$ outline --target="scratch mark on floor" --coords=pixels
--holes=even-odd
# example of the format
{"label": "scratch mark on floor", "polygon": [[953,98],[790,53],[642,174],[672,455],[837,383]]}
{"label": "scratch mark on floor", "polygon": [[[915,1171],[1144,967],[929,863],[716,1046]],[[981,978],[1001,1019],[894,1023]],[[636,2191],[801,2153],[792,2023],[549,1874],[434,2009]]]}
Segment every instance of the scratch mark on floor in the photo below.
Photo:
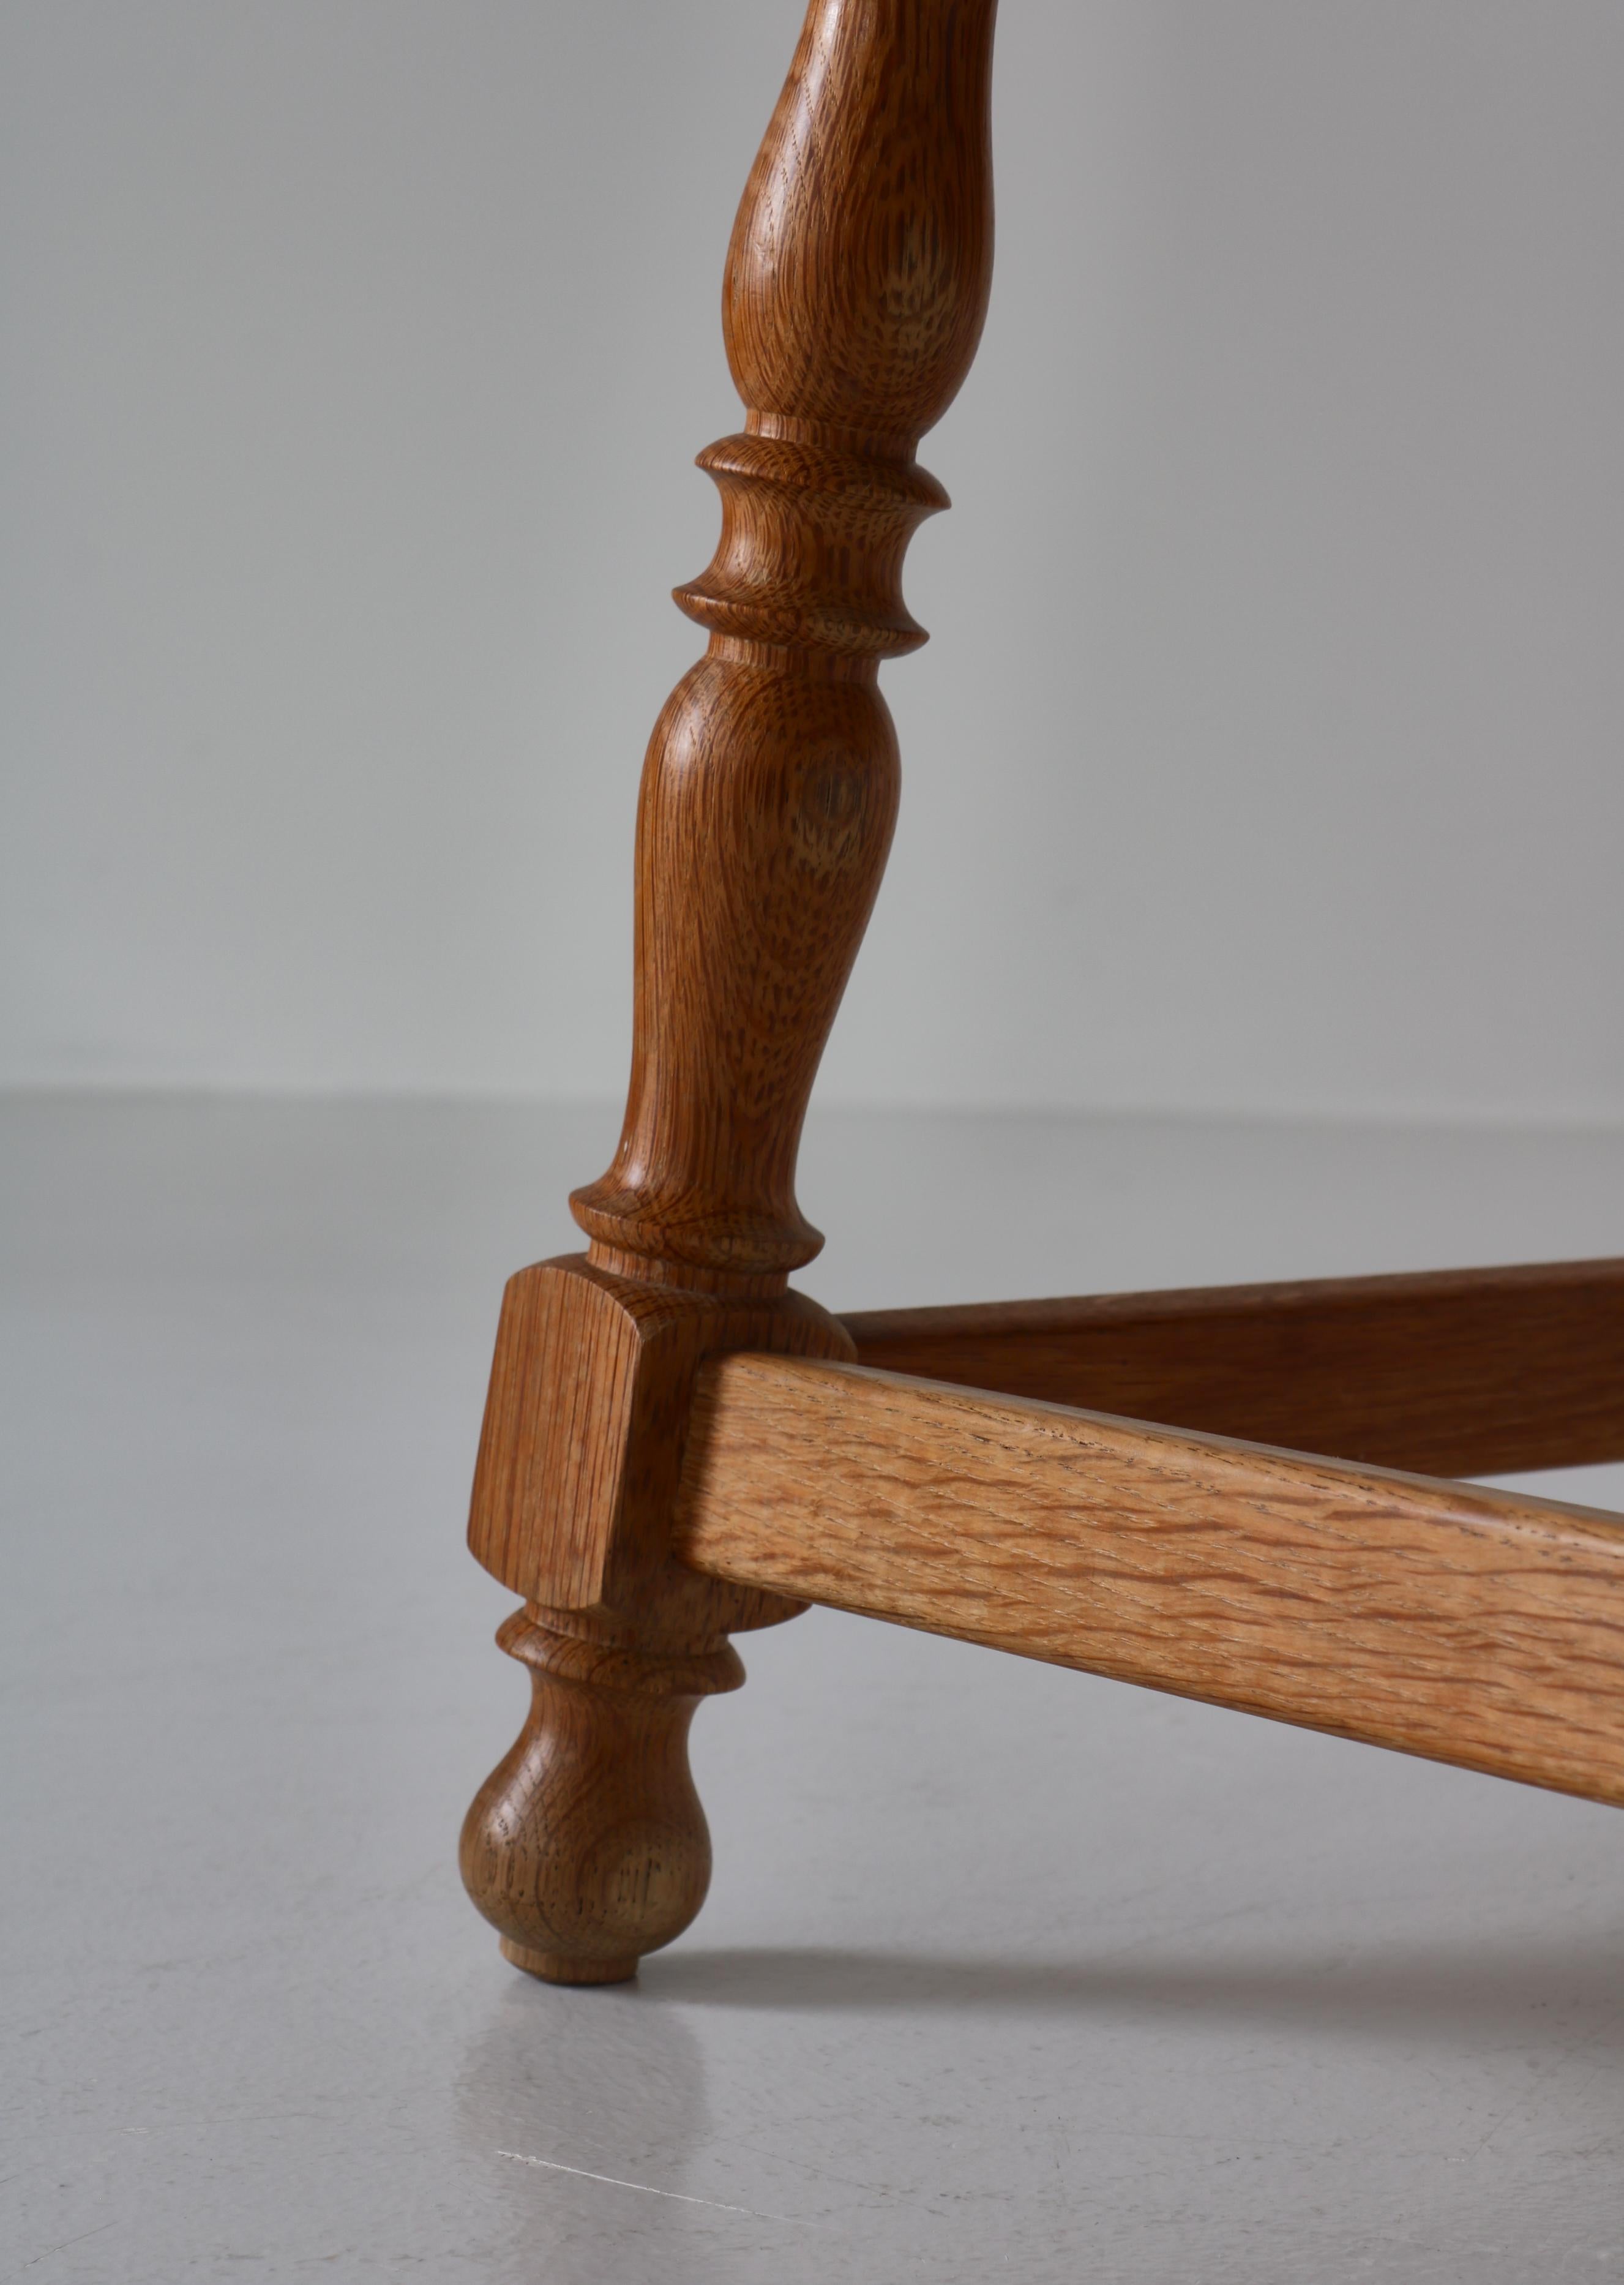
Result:
{"label": "scratch mark on floor", "polygon": [[741,2206],[658,2188],[532,2155],[498,2149],[496,2155],[513,2161],[607,2184],[749,2218],[809,2226],[796,2217],[779,2216]]}
{"label": "scratch mark on floor", "polygon": [[23,2264],[21,2268],[12,2274],[19,2276],[54,2255],[114,2226],[114,2223],[110,2221],[47,2248]]}

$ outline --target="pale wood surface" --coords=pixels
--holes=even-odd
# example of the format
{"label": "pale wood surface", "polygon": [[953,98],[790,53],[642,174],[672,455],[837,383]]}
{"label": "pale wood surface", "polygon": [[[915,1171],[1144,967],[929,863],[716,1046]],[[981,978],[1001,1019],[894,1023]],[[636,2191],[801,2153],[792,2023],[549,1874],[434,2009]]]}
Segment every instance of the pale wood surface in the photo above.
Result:
{"label": "pale wood surface", "polygon": [[701,1370],[677,1542],[683,1559],[708,1574],[1624,1805],[1624,1520],[1597,1512],[834,1363],[734,1355]]}
{"label": "pale wood surface", "polygon": [[1624,1260],[1604,1260],[1462,1271],[864,1313],[843,1319],[865,1365],[1399,1468],[1456,1477],[1602,1463],[1624,1457]]}

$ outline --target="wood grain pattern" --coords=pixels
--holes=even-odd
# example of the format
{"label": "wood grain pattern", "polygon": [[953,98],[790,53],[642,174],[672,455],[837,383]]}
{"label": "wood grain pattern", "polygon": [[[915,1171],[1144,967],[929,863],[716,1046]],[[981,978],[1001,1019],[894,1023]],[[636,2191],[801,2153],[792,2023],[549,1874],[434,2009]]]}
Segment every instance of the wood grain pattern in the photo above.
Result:
{"label": "wood grain pattern", "polygon": [[1414,1466],[1506,1470],[1624,1454],[1624,1286],[1619,1264],[830,1318],[786,1287],[822,1242],[796,1202],[796,1152],[812,1083],[879,885],[897,811],[898,760],[878,665],[925,640],[901,593],[909,537],[947,498],[914,454],[968,372],[986,310],[992,241],[988,122],[993,0],[812,0],[789,75],[745,191],[727,259],[723,320],[745,425],[700,456],[719,490],[723,529],[711,564],[676,594],[710,640],[655,726],[637,822],[634,1046],[624,1127],[610,1169],[571,1200],[591,1251],[519,1273],[504,1303],[469,1529],[478,1559],[526,1598],[498,1639],[531,1674],[530,1719],[469,1810],[461,1854],[467,1886],[514,1964],[556,1982],[613,1982],[687,1924],[705,1894],[710,1847],[685,1754],[693,1707],[742,1678],[728,1631],[773,1622],[812,1598],[1610,1801],[1624,1800],[1624,1526],[1585,1512],[1195,1432],[1213,1429]]}
{"label": "wood grain pattern", "polygon": [[686,1292],[617,1276],[577,1254],[533,1265],[510,1278],[504,1295],[471,1504],[468,1547],[487,1570],[531,1604],[622,1621],[637,1615],[664,1651],[711,1648],[726,1631],[778,1622],[800,1606],[700,1581],[671,1564],[668,1543],[694,1372],[702,1357],[727,1348],[851,1358],[851,1337],[818,1304],[796,1292],[761,1300]]}
{"label": "wood grain pattern", "polygon": [[531,1605],[503,1623],[497,1642],[528,1668],[533,1686],[530,1715],[516,1744],[481,1788],[464,1821],[459,1857],[465,1888],[499,1935],[502,1952],[515,1966],[554,1983],[602,1983],[624,1981],[635,1973],[638,1957],[679,1935],[702,1904],[710,1872],[710,1840],[686,1756],[688,1725],[701,1697],[739,1686],[744,1673],[737,1653],[723,1640],[707,1651],[652,1651],[644,1632],[557,1614]]}
{"label": "wood grain pattern", "polygon": [[708,654],[678,687],[655,727],[645,767],[638,827],[634,1055],[624,1127],[611,1168],[571,1201],[597,1260],[659,1281],[771,1292],[822,1243],[795,1202],[794,1165],[811,1086],[879,884],[897,809],[898,766],[894,729],[877,686],[878,663],[925,640],[901,600],[900,567],[909,535],[947,496],[914,458],[918,438],[945,411],[968,372],[987,307],[992,250],[989,98],[993,0],[812,0],[788,80],[747,185],[728,253],[723,313],[731,369],[748,412],[744,428],[701,456],[722,493],[723,532],[710,567],[676,593],[682,608],[712,632]]}
{"label": "wood grain pattern", "polygon": [[859,1314],[843,1318],[863,1365],[1393,1467],[1448,1476],[1502,1473],[1624,1459],[1624,1261],[1612,1260],[1454,1272]]}
{"label": "wood grain pattern", "polygon": [[708,1574],[1615,1803],[1624,1804],[1624,1519],[1589,1511],[840,1364],[734,1355],[702,1368],[696,1392],[676,1545],[684,1560]]}
{"label": "wood grain pattern", "polygon": [[897,808],[896,734],[876,683],[879,663],[924,640],[901,599],[907,538],[947,497],[914,453],[969,369],[987,302],[992,231],[986,125],[993,0],[812,0],[791,71],[744,195],[727,260],[724,324],[746,425],[701,457],[720,490],[723,532],[710,569],[677,593],[681,607],[710,631],[709,648],[663,710],[645,760],[638,821],[633,1064],[622,1139],[609,1171],[571,1200],[590,1254],[520,1273],[505,1300],[475,1487],[469,1543],[481,1560],[528,1598],[502,1638],[533,1674],[531,1720],[470,1811],[461,1860],[469,1891],[517,1965],[556,1981],[614,1980],[686,1924],[702,1896],[710,1849],[683,1744],[695,1699],[738,1677],[725,1632],[789,1615],[792,1601],[699,1578],[670,1560],[669,1531],[695,1364],[720,1348],[850,1353],[849,1336],[786,1283],[822,1242],[796,1203],[795,1165],[806,1099],[881,879]]}

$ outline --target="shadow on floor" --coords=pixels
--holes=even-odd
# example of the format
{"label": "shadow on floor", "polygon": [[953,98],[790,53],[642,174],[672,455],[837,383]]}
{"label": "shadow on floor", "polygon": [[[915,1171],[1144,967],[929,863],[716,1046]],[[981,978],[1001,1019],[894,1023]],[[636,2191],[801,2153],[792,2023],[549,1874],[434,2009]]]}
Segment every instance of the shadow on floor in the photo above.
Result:
{"label": "shadow on floor", "polygon": [[1525,2039],[1624,2057],[1624,1935],[1533,1941],[1523,1946],[1444,1947],[1378,1955],[1152,1960],[1127,1954],[1093,1960],[936,1957],[828,1949],[681,1949],[645,1960],[639,1981],[648,1998],[694,2005],[776,2010],[970,2010],[1111,2019],[1179,2017],[1257,2028],[1389,2038]]}

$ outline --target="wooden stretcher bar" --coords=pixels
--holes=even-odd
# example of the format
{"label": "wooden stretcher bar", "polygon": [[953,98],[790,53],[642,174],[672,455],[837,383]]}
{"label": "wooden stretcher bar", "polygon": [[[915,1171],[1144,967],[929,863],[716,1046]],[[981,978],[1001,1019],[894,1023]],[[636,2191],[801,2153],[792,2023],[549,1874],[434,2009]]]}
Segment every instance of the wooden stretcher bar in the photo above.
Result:
{"label": "wooden stretcher bar", "polygon": [[702,1367],[696,1386],[674,1544],[683,1561],[705,1574],[1624,1806],[1624,1519],[1572,1506],[834,1362],[745,1354]]}
{"label": "wooden stretcher bar", "polygon": [[1498,1474],[1624,1459],[1624,1260],[1606,1260],[868,1313],[843,1318],[866,1366],[1395,1467],[1451,1476]]}

